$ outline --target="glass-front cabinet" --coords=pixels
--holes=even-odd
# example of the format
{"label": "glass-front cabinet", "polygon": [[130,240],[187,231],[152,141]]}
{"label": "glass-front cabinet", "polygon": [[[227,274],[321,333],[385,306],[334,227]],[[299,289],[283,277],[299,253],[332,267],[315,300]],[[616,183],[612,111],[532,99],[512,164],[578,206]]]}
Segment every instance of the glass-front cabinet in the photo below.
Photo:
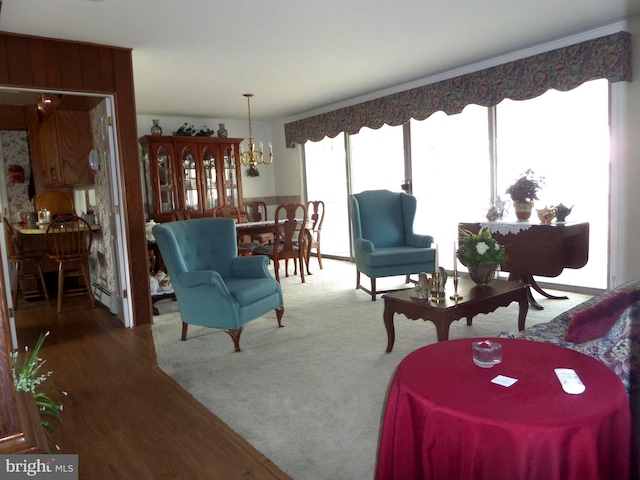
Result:
{"label": "glass-front cabinet", "polygon": [[240,206],[240,198],[238,192],[238,178],[241,178],[237,174],[236,162],[233,157],[230,147],[223,152],[224,166],[224,192],[227,206]]}
{"label": "glass-front cabinet", "polygon": [[139,138],[142,147],[144,175],[147,190],[148,206],[148,218],[153,219],[157,222],[169,221],[175,218],[175,211],[183,211],[194,217],[210,215],[215,207],[237,206],[244,211],[239,160],[233,158],[233,151],[237,152],[242,139],[210,137],[154,136],[149,135]]}
{"label": "glass-front cabinet", "polygon": [[196,162],[196,154],[192,149],[193,147],[189,145],[179,145],[179,155],[181,171],[181,178],[182,182],[181,189],[181,196],[184,200],[182,208],[188,212],[200,211],[200,204],[198,166]]}
{"label": "glass-front cabinet", "polygon": [[208,147],[203,148],[203,169],[204,173],[203,177],[204,187],[204,208],[207,210],[212,210],[219,204],[218,197],[217,178],[217,174],[215,158]]}

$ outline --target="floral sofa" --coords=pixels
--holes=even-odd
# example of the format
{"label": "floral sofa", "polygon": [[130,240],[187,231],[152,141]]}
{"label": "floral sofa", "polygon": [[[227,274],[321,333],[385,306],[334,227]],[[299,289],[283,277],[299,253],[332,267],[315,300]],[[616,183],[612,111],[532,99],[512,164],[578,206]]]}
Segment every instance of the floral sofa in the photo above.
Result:
{"label": "floral sofa", "polygon": [[[640,382],[640,278],[602,293],[559,315],[549,322],[534,325],[520,332],[502,332],[499,336],[509,338],[518,338],[551,343],[575,350],[595,358],[611,368],[622,381],[629,396],[632,392],[637,395]],[[590,327],[601,322],[600,333]],[[583,334],[596,338],[584,341]],[[609,316],[604,324],[600,321]]]}

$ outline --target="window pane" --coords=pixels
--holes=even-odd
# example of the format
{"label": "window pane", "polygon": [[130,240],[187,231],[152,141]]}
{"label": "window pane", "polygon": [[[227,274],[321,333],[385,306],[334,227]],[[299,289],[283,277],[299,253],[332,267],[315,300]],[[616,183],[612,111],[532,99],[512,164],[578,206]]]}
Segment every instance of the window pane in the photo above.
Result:
{"label": "window pane", "polygon": [[350,257],[347,191],[346,158],[344,143],[344,135],[341,134],[332,139],[327,137],[318,142],[308,142],[304,144],[307,187],[307,200],[324,200],[326,213],[323,224],[321,240],[321,251],[323,255]]}
{"label": "window pane", "polygon": [[450,270],[453,268],[453,243],[457,238],[459,222],[484,220],[483,211],[489,206],[490,194],[490,166],[488,132],[488,115],[487,108],[475,105],[469,105],[459,114],[449,116],[442,112],[438,112],[423,121],[411,120],[411,133],[413,192],[418,201],[418,210],[414,227],[416,233],[432,235],[438,245],[440,266]]}
{"label": "window pane", "polygon": [[[498,192],[506,199],[505,190],[527,168],[546,178],[546,185],[538,196],[530,222],[539,223],[535,209],[562,203],[567,206],[576,205],[567,221],[588,221],[590,225],[590,244],[588,265],[580,270],[565,269],[561,275],[553,279],[541,277],[539,281],[606,289],[609,217],[608,213],[609,167],[608,81],[596,79],[566,93],[551,90],[536,98],[525,101],[504,100],[497,108]],[[515,221],[515,215],[512,207],[509,217]]]}
{"label": "window pane", "polygon": [[352,193],[358,193],[365,190],[386,189],[396,192],[400,191],[405,178],[403,134],[403,126],[392,127],[384,124],[379,130],[374,130],[364,127],[359,133],[350,136],[350,151],[351,189]]}

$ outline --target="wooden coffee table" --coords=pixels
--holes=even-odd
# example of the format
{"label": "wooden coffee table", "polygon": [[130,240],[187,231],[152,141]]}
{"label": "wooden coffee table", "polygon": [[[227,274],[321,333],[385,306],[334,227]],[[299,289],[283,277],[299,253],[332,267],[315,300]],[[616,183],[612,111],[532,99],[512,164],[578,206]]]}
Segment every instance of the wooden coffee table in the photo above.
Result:
{"label": "wooden coffee table", "polygon": [[456,302],[449,298],[453,293],[453,286],[451,281],[447,283],[445,300],[436,303],[430,299],[415,299],[410,296],[413,289],[400,290],[383,295],[384,303],[384,321],[387,332],[388,342],[386,352],[391,352],[395,341],[394,314],[399,312],[412,320],[421,319],[430,321],[436,326],[438,342],[448,340],[450,324],[454,321],[466,316],[468,326],[472,325],[472,318],[478,313],[490,313],[500,307],[505,307],[514,302],[519,302],[518,330],[523,330],[528,309],[528,285],[524,283],[501,280],[494,280],[488,285],[484,287],[478,287],[469,277],[459,277],[458,293],[462,295],[463,299]]}

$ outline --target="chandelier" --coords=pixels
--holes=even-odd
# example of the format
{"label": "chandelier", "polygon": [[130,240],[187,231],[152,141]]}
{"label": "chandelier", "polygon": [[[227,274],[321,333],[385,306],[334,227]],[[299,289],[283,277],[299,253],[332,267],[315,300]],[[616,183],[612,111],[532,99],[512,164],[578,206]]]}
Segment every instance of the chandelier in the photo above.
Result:
{"label": "chandelier", "polygon": [[273,161],[273,151],[271,143],[269,143],[269,148],[268,157],[265,158],[263,143],[261,141],[257,150],[253,140],[250,104],[250,99],[254,94],[243,94],[247,99],[248,110],[249,132],[248,150],[244,150],[243,145],[240,143],[239,150],[239,159],[242,165],[250,167],[248,175],[251,176],[255,176],[259,175],[256,166],[260,164],[271,164]]}

